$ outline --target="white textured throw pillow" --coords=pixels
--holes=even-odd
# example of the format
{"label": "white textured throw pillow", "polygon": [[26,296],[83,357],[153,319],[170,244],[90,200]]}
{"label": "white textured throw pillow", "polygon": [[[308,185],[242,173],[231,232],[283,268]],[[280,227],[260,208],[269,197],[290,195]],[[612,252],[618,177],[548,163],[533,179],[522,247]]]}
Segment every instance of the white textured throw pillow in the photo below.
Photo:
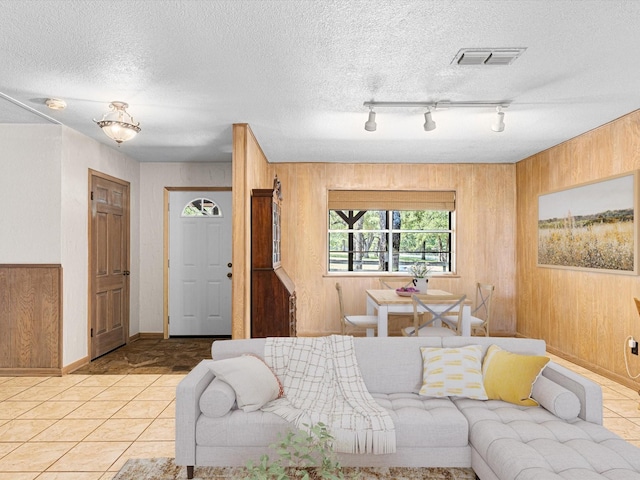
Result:
{"label": "white textured throw pillow", "polygon": [[531,396],[535,400],[544,408],[563,420],[572,420],[578,417],[581,407],[580,400],[574,393],[549,379],[540,375],[534,383]]}
{"label": "white textured throw pillow", "polygon": [[277,398],[280,392],[278,379],[267,365],[260,359],[252,355],[244,355],[237,357],[215,361],[210,364],[211,371],[219,378],[231,386],[235,392],[238,407],[246,412],[258,410],[266,403]]}
{"label": "white textured throw pillow", "polygon": [[223,381],[219,377],[215,377],[202,394],[199,401],[200,409],[205,416],[214,418],[224,416],[232,409],[236,399],[236,395],[234,390],[230,385]]}
{"label": "white textured throw pillow", "polygon": [[423,359],[423,384],[418,394],[426,396],[441,397],[454,396],[482,400],[487,400],[487,395],[483,386],[482,367],[482,349],[478,344],[456,348],[434,348],[420,347]]}

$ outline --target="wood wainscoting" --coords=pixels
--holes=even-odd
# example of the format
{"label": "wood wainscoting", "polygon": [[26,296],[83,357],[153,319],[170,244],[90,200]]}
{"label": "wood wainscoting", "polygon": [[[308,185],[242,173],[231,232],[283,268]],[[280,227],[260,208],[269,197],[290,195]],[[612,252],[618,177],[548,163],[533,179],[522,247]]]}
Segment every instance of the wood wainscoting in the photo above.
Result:
{"label": "wood wainscoting", "polygon": [[0,375],[62,375],[62,267],[58,264],[0,264]]}

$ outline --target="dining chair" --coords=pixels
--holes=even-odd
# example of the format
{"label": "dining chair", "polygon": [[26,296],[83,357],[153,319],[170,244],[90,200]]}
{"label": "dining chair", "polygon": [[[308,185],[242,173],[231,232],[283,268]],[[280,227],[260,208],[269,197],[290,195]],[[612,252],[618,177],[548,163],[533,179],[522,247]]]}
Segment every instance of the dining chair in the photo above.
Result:
{"label": "dining chair", "polygon": [[366,330],[366,336],[371,337],[375,336],[375,330],[377,327],[378,317],[375,315],[345,315],[343,297],[342,292],[342,288],[339,282],[336,282],[335,286],[337,291],[339,302],[341,329],[341,335],[347,335],[350,330]]}
{"label": "dining chair", "polygon": [[[428,294],[416,294],[412,295],[414,321],[414,325],[403,329],[402,333],[406,336],[438,336],[443,337],[460,335],[460,329],[462,322],[462,316],[466,295],[433,295]],[[420,313],[430,317],[428,321],[421,323]],[[448,326],[435,326],[432,324],[438,321]],[[457,319],[455,324],[450,320],[453,318]]]}
{"label": "dining chair", "polygon": [[[489,336],[489,327],[492,309],[491,308],[493,294],[495,290],[495,286],[490,284],[476,282],[476,293],[474,307],[471,312],[470,321],[472,335],[479,335]],[[454,325],[458,324],[456,318],[448,318],[449,323]]]}
{"label": "dining chair", "polygon": [[[413,312],[390,312],[388,315],[388,331],[390,336],[397,336],[401,335],[404,328],[413,325]],[[381,288],[395,290],[402,287],[412,287],[414,286],[412,278],[391,279],[382,277],[379,280]],[[423,316],[422,311],[419,316]]]}

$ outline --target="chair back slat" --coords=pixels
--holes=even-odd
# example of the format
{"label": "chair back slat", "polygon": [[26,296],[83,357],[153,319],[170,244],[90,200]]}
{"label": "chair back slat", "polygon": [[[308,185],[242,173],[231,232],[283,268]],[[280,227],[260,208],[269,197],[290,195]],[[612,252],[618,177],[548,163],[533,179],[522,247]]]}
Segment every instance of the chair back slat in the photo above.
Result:
{"label": "chair back slat", "polygon": [[489,328],[492,310],[492,302],[495,286],[491,284],[476,282],[476,296],[474,308],[471,315],[483,321],[482,325],[475,327],[475,329],[485,334],[485,336],[489,336]]}
{"label": "chair back slat", "polygon": [[391,289],[395,290],[399,288],[413,286],[413,279],[392,279],[394,280],[383,278],[379,278],[380,285],[382,288]]}
{"label": "chair back slat", "polygon": [[[467,295],[432,295],[428,294],[416,294],[412,295],[413,310],[414,316],[414,329],[413,334],[417,335],[420,329],[424,328],[438,320],[453,328],[459,336],[461,327],[464,302]],[[421,313],[427,313],[430,317],[428,321],[420,324]],[[453,317],[457,318],[457,322],[453,323],[448,317]]]}

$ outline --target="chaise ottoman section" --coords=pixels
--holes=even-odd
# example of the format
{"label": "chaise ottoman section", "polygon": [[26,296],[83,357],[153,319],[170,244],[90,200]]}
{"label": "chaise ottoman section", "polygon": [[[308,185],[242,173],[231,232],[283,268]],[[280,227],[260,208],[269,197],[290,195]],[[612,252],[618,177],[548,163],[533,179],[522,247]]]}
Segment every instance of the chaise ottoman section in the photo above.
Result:
{"label": "chaise ottoman section", "polygon": [[608,479],[615,480],[640,480],[640,449],[625,441],[602,426],[577,418],[573,420],[563,420],[541,407],[528,407],[515,405],[498,400],[482,401],[458,399],[454,402],[467,419],[470,431],[469,439],[472,449],[472,467],[482,480],[574,480]]}

